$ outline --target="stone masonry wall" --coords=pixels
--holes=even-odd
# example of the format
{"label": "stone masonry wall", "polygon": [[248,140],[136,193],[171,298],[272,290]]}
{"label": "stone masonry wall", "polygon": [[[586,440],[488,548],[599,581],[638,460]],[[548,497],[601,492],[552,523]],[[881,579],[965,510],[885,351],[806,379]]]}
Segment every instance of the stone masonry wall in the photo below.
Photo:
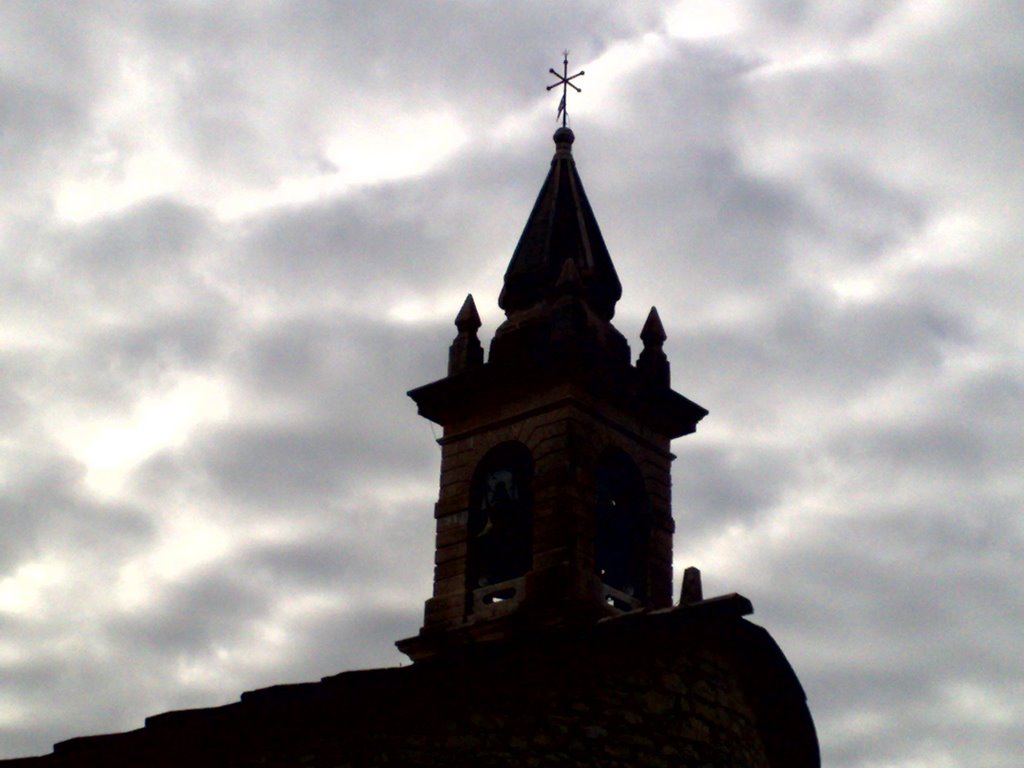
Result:
{"label": "stone masonry wall", "polygon": [[[587,407],[586,395],[567,386],[564,392],[546,393],[535,401],[518,401],[502,406],[510,413],[533,412],[522,418],[508,420],[492,416],[447,428],[443,448],[439,499],[434,510],[437,520],[434,592],[426,607],[425,629],[444,630],[462,625],[466,619],[466,575],[468,551],[468,508],[473,473],[488,451],[505,442],[519,442],[529,450],[533,461],[533,571],[567,565],[589,578],[593,573],[593,503],[596,485],[594,474],[601,452],[608,448],[620,448],[635,461],[643,477],[651,506],[653,525],[649,542],[647,584],[651,606],[665,607],[671,604],[672,571],[671,548],[674,525],[671,514],[670,456],[668,439],[652,433],[636,420],[609,407]],[[475,409],[481,412],[506,415],[497,404],[493,409]],[[590,593],[584,584],[576,596],[583,600]]]}
{"label": "stone masonry wall", "polygon": [[244,695],[241,702],[224,707],[150,717],[145,728],[126,734],[79,739],[59,745],[54,756],[0,764],[13,768],[168,767],[355,768],[365,766],[560,766],[700,768],[818,768],[817,743],[801,689],[779,649],[763,630],[726,611],[705,610],[700,604],[652,615],[616,618],[586,630],[566,631],[518,645],[504,644],[457,660],[433,661],[402,668],[347,673],[315,683],[266,689]]}

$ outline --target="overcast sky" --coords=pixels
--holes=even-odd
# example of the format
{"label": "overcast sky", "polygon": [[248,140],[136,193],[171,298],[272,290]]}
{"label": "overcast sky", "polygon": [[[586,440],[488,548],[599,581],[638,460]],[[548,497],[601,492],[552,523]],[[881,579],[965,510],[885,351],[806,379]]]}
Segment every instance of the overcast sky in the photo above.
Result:
{"label": "overcast sky", "polygon": [[56,2],[3,0],[0,20],[0,757],[39,753],[72,736],[136,728],[162,710],[229,703],[248,689],[404,661],[391,644],[418,631],[430,585],[439,448],[404,391],[444,375],[454,317],[467,291],[477,298],[485,344],[502,317],[496,305],[502,275],[551,158],[557,96],[544,92],[566,46],[584,92],[568,102],[578,166],[625,290],[615,321],[634,346],[648,307],[656,304],[666,327],[675,388],[711,410],[697,433],[675,443],[676,568],[700,566],[707,594],[741,591],[790,659],[807,692],[827,767],[1019,768],[1024,737],[1024,442],[1024,319],[1024,8],[1018,0],[698,0],[677,3],[609,2]]}

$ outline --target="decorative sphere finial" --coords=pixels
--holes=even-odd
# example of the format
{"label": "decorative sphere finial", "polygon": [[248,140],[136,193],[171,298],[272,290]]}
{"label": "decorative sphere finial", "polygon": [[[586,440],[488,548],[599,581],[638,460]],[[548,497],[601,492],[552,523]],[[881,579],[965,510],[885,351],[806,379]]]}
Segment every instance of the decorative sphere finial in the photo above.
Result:
{"label": "decorative sphere finial", "polygon": [[557,147],[561,148],[561,145],[565,145],[565,149],[569,149],[573,143],[575,138],[574,133],[570,128],[563,126],[557,129],[553,135],[553,139]]}
{"label": "decorative sphere finial", "polygon": [[561,126],[555,132],[553,137],[556,147],[554,160],[572,157],[572,147],[575,137],[573,132],[569,127]]}

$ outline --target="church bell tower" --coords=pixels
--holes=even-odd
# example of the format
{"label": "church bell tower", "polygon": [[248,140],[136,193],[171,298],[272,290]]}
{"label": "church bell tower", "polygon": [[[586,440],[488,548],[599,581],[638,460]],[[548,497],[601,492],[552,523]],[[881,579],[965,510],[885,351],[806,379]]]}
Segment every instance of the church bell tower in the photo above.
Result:
{"label": "church bell tower", "polygon": [[564,125],[554,133],[555,151],[551,166],[507,269],[498,303],[507,317],[495,333],[486,362],[477,333],[481,323],[471,295],[456,316],[457,334],[450,348],[447,377],[408,392],[422,416],[443,427],[439,499],[435,507],[436,541],[434,583],[420,634],[396,644],[415,661],[459,651],[471,645],[523,636],[550,627],[588,624],[606,616],[672,605],[671,439],[693,432],[708,411],[671,389],[669,364],[662,347],[666,337],[656,309],[652,308],[641,333],[642,349],[634,365],[627,341],[611,323],[622,288],[579,176],[572,153],[574,133]]}

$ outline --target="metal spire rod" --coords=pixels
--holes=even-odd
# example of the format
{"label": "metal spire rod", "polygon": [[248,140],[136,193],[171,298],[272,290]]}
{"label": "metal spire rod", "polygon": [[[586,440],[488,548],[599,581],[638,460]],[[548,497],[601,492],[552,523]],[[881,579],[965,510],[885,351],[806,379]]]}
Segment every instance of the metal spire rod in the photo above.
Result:
{"label": "metal spire rod", "polygon": [[574,79],[585,74],[583,70],[571,76],[568,76],[568,49],[563,52],[563,73],[560,74],[552,68],[548,71],[558,78],[558,82],[552,84],[546,87],[547,92],[557,87],[562,85],[563,92],[556,117],[556,120],[560,117],[562,121],[562,126],[566,128],[567,122],[567,110],[566,105],[567,87],[572,87],[578,92],[582,92],[578,86],[571,82]]}

